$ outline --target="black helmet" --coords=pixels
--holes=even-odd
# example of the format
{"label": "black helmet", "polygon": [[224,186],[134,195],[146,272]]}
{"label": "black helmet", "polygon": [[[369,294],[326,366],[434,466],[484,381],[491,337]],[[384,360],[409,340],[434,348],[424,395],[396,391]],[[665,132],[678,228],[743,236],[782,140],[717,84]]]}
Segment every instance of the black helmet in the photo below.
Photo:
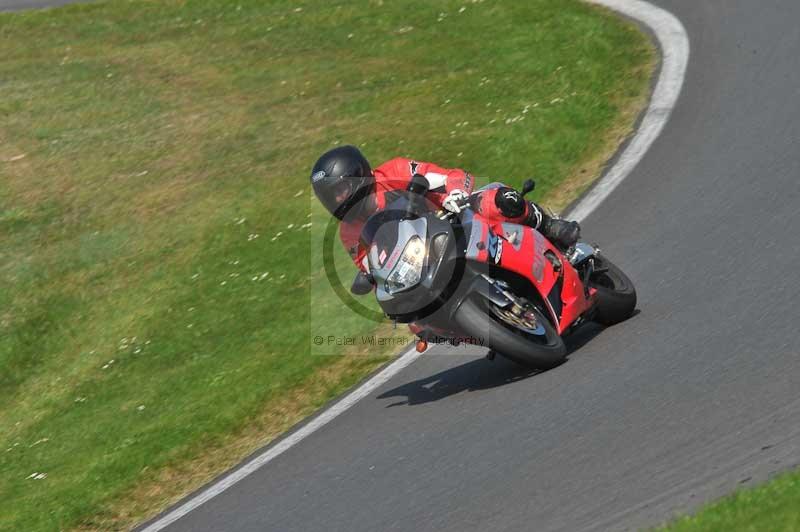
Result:
{"label": "black helmet", "polygon": [[335,148],[322,155],[314,165],[311,175],[311,181],[315,194],[324,206],[332,215],[341,220],[349,211],[355,207],[373,191],[375,182],[369,163],[363,155],[356,147],[347,145]]}

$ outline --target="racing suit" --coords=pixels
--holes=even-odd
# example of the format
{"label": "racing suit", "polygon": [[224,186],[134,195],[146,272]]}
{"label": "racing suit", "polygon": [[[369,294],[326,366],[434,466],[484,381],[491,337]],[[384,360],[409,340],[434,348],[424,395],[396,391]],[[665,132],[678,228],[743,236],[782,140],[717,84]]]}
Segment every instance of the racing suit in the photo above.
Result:
{"label": "racing suit", "polygon": [[[398,191],[405,191],[415,175],[422,175],[428,180],[430,187],[426,197],[438,207],[442,208],[449,194],[456,190],[470,195],[471,208],[490,221],[518,223],[536,228],[552,241],[565,249],[576,242],[580,234],[578,224],[550,217],[537,205],[524,199],[516,190],[503,186],[479,190],[473,194],[474,178],[462,169],[445,169],[431,163],[396,157],[372,170],[375,178],[374,203],[374,212],[384,209]],[[344,220],[340,225],[340,238],[357,267],[364,272],[368,271],[366,258],[367,251],[359,240],[365,220],[371,212],[357,220]]]}

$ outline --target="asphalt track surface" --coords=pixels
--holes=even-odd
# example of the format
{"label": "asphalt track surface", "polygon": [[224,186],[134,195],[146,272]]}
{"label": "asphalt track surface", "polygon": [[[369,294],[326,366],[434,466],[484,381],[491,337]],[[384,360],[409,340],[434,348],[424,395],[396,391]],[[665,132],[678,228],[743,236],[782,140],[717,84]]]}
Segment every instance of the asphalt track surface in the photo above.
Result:
{"label": "asphalt track surface", "polygon": [[352,408],[251,475],[171,525],[167,530],[261,531],[578,530],[633,529],[655,525],[737,489],[761,481],[800,462],[800,361],[797,334],[800,250],[800,68],[800,2],[777,0],[767,3],[739,0],[675,1],[655,1],[680,19],[690,36],[692,52],[681,96],[664,130],[634,171],[584,223],[584,234],[626,270],[638,286],[640,312],[626,323],[607,329],[591,328],[572,340],[569,362],[549,372],[532,375],[501,359],[492,362],[460,350],[433,349]]}
{"label": "asphalt track surface", "polygon": [[26,9],[31,9],[49,7],[54,7],[74,2],[76,0],[0,0],[0,11],[14,11]]}

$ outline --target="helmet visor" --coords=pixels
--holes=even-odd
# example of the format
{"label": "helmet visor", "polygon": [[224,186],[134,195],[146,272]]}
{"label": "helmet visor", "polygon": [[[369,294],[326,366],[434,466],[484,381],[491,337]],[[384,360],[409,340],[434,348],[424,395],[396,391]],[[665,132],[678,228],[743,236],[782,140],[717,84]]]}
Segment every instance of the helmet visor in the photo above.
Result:
{"label": "helmet visor", "polygon": [[334,200],[336,205],[341,205],[347,202],[353,194],[353,183],[348,180],[341,180],[331,188],[331,195]]}

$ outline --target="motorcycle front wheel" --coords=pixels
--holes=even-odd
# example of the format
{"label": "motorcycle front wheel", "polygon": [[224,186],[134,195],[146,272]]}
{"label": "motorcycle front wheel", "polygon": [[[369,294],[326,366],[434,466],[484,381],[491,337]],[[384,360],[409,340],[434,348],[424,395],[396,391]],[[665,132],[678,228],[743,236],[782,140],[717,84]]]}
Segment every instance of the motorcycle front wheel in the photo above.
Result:
{"label": "motorcycle front wheel", "polygon": [[531,306],[524,315],[519,316],[480,297],[466,299],[459,307],[454,318],[460,329],[475,339],[478,343],[523,366],[540,370],[547,370],[562,364],[566,357],[566,348],[562,339],[553,326],[537,307]]}

